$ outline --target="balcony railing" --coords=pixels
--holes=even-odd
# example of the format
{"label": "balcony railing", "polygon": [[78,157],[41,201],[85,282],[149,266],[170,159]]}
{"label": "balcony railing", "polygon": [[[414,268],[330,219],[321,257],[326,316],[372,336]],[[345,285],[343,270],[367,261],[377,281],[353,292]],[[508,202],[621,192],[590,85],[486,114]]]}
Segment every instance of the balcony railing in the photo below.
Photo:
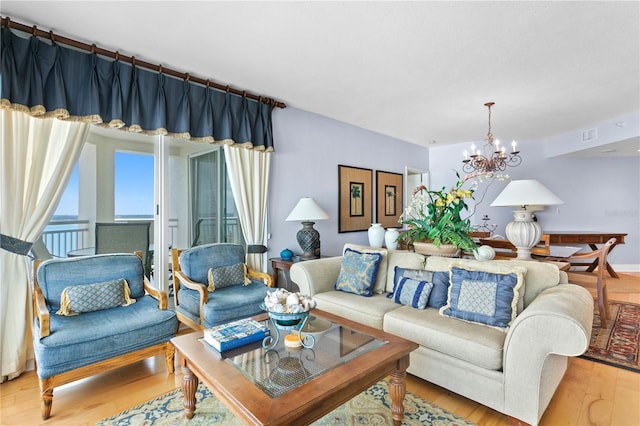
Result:
{"label": "balcony railing", "polygon": [[43,241],[48,250],[53,256],[60,257],[65,257],[68,251],[80,249],[86,247],[86,242],[88,239],[88,231],[89,220],[64,220],[62,221],[51,221],[43,233]]}
{"label": "balcony railing", "polygon": [[[49,252],[56,257],[66,257],[68,252],[88,247],[90,243],[89,234],[89,220],[52,220],[43,233],[43,241]],[[173,246],[178,226],[178,219],[169,219],[169,245]]]}

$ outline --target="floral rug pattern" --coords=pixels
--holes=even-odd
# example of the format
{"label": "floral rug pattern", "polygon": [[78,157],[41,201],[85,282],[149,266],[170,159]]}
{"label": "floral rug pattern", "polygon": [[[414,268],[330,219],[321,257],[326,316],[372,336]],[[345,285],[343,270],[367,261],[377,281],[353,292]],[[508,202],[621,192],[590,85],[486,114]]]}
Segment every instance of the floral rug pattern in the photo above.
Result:
{"label": "floral rug pattern", "polygon": [[[182,398],[182,391],[178,389],[98,422],[97,426],[134,426],[158,425],[162,426],[185,425],[202,425],[239,426],[243,424],[201,383],[196,392],[197,401],[195,416],[190,420],[186,420],[183,415]],[[393,424],[390,407],[390,400],[386,382],[382,381],[312,424],[316,426],[345,425],[384,425]],[[405,411],[404,425],[446,425],[459,426],[473,424],[438,407],[419,397],[407,392],[404,403]]]}
{"label": "floral rug pattern", "polygon": [[605,330],[601,328],[597,305],[594,310],[594,320],[590,346],[586,353],[581,356],[583,358],[640,373],[640,305],[626,302],[613,302],[609,302],[611,317]]}

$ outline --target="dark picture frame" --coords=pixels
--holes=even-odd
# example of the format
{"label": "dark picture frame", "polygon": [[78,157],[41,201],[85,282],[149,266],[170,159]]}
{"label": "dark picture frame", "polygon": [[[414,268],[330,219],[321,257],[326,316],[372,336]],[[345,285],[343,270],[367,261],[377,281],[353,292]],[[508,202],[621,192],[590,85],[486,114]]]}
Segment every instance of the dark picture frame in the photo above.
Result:
{"label": "dark picture frame", "polygon": [[376,222],[381,224],[383,228],[400,228],[401,226],[398,221],[402,213],[403,205],[403,174],[377,170],[376,173]]}
{"label": "dark picture frame", "polygon": [[338,165],[339,204],[338,202],[339,218],[338,222],[339,228],[338,233],[361,231],[366,230],[371,226],[373,215],[373,170],[364,168],[354,167],[343,165]]}

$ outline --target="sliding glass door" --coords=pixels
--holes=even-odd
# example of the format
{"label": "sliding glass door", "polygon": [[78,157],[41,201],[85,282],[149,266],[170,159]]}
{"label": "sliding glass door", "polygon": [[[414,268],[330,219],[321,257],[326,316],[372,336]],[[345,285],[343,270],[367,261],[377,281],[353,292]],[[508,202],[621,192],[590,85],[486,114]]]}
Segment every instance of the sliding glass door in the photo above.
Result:
{"label": "sliding glass door", "polygon": [[224,152],[220,147],[206,153],[192,155],[190,159],[191,232],[192,238],[191,246],[220,242],[228,242],[244,244],[243,238],[227,174],[224,156]]}

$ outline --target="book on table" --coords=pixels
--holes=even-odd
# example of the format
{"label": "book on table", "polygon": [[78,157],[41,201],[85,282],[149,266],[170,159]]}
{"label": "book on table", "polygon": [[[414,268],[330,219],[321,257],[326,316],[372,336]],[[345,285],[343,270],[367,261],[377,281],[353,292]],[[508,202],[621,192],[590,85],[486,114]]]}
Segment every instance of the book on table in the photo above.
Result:
{"label": "book on table", "polygon": [[204,330],[204,340],[215,349],[222,352],[242,346],[251,343],[262,340],[271,333],[268,326],[252,319],[244,319],[210,328]]}

